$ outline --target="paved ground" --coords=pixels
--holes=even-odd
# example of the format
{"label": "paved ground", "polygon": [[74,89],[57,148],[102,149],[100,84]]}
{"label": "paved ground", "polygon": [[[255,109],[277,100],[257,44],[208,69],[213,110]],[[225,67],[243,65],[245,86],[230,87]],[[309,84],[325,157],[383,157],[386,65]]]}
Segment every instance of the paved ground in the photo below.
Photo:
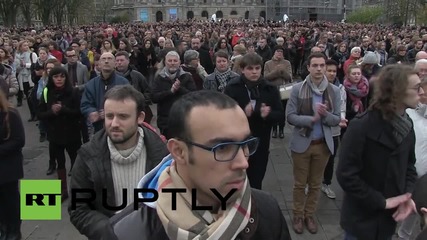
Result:
{"label": "paved ground", "polygon": [[[270,158],[264,183],[264,189],[272,193],[276,198],[287,221],[293,240],[339,240],[343,239],[343,234],[339,224],[339,216],[342,199],[342,192],[334,178],[332,186],[338,196],[335,200],[331,200],[322,194],[320,201],[316,218],[319,224],[319,232],[313,235],[305,231],[304,234],[297,235],[291,230],[292,202],[292,189],[293,183],[292,162],[288,148],[287,149],[290,129],[286,129],[286,134],[285,139],[272,139]],[[40,143],[36,123],[30,123],[26,121],[29,117],[27,107],[25,106],[19,108],[25,126],[27,142],[24,151],[24,166],[26,179],[53,179],[55,176],[46,176],[45,173],[48,163],[48,142]],[[68,202],[64,202],[62,206],[62,220],[58,221],[24,221],[22,227],[23,239],[34,240],[77,240],[86,238],[79,234],[69,221],[69,217],[66,209]]]}

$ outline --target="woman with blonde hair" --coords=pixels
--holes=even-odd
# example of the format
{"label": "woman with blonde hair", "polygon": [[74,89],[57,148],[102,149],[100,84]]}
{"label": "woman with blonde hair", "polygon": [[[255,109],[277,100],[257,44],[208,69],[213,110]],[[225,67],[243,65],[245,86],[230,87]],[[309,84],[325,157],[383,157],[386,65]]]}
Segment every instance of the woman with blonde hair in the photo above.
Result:
{"label": "woman with blonde hair", "polygon": [[20,229],[21,225],[20,214],[20,206],[19,179],[23,179],[23,160],[22,149],[25,144],[25,133],[22,121],[20,115],[16,109],[11,106],[7,100],[4,92],[0,88],[0,175],[0,235],[1,239],[21,239],[21,234]]}
{"label": "woman with blonde hair", "polygon": [[30,90],[34,85],[32,78],[31,69],[32,65],[36,62],[38,58],[36,53],[32,52],[29,47],[29,43],[30,42],[26,41],[19,42],[14,61],[16,69],[17,77],[20,89],[18,93],[18,106],[22,106],[22,101],[24,93],[27,99],[28,105],[31,115],[30,121],[35,120],[35,114],[34,107],[32,104],[30,97]]}

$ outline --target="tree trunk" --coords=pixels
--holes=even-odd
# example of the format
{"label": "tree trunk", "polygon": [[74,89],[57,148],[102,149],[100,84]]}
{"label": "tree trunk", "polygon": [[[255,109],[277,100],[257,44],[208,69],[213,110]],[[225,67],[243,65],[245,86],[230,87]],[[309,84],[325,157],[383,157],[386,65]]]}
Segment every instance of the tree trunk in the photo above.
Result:
{"label": "tree trunk", "polygon": [[16,20],[17,12],[21,2],[20,0],[1,0],[0,3],[0,15],[2,16],[4,23],[4,25],[9,27],[15,25],[16,25]]}

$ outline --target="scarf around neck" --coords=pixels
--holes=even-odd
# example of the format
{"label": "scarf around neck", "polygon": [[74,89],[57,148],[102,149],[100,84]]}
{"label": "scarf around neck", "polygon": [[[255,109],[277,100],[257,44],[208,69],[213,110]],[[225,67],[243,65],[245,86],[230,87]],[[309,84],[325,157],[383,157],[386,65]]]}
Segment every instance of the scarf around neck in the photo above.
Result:
{"label": "scarf around neck", "polygon": [[261,77],[256,81],[254,81],[248,80],[242,73],[241,77],[243,82],[248,90],[250,94],[250,99],[252,100],[256,100],[260,98],[259,88],[258,87],[263,81],[262,77]]}
{"label": "scarf around neck", "polygon": [[343,84],[348,95],[352,102],[352,109],[357,113],[361,113],[365,110],[362,102],[362,98],[366,97],[368,95],[369,91],[369,84],[368,80],[364,77],[362,77],[362,79],[356,84],[351,83],[347,77],[344,81]]}
{"label": "scarf around neck", "polygon": [[[324,75],[322,82],[317,87],[312,81],[309,74],[303,82],[298,95],[298,115],[304,115],[313,116],[316,110],[314,105],[313,107],[313,93],[317,95],[322,96],[323,101],[327,106],[329,112],[334,112],[334,107],[333,102],[334,96],[334,92],[332,88],[332,84],[329,83]],[[311,133],[312,129],[310,128],[301,128],[300,134],[305,137],[309,137]]]}
{"label": "scarf around neck", "polygon": [[223,92],[227,84],[231,73],[231,69],[229,68],[224,72],[223,73],[219,72],[215,67],[214,74],[215,72],[215,77],[218,82],[218,84],[217,89],[222,92]]}
{"label": "scarf around neck", "polygon": [[[159,217],[169,238],[178,240],[185,239],[205,239],[209,240],[226,239],[235,239],[238,234],[245,228],[249,221],[251,209],[251,190],[246,177],[244,186],[237,199],[233,202],[229,203],[224,211],[220,209],[216,216],[209,211],[205,210],[200,210],[196,211],[191,209],[192,201],[192,194],[176,171],[176,167],[174,162],[160,174],[158,185],[158,190],[159,196],[156,209]],[[163,188],[186,188],[188,192],[176,194],[176,210],[171,210],[172,202],[172,198],[170,193],[163,193],[159,190]]]}
{"label": "scarf around neck", "polygon": [[393,127],[393,135],[395,139],[398,144],[401,144],[411,130],[413,126],[411,121],[407,113],[405,112],[403,116],[399,115],[396,115],[391,122],[391,123]]}
{"label": "scarf around neck", "polygon": [[181,69],[183,68],[179,67],[175,73],[171,73],[168,71],[170,70],[165,67],[164,67],[159,74],[159,75],[163,77],[168,78],[174,82],[176,77],[177,79],[180,75]]}

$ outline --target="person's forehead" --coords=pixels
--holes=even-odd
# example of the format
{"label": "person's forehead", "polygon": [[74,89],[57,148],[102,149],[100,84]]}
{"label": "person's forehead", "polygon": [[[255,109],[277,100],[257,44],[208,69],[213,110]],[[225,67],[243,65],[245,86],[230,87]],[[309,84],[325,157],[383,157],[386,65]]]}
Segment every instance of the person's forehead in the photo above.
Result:
{"label": "person's forehead", "polygon": [[411,74],[408,79],[408,83],[410,86],[414,86],[415,85],[420,84],[421,81],[418,75],[416,74]]}
{"label": "person's forehead", "polygon": [[228,61],[228,59],[224,57],[218,56],[217,58],[216,56],[216,61],[225,61],[223,60]]}
{"label": "person's forehead", "polygon": [[118,60],[123,61],[128,59],[126,57],[121,55],[122,56],[116,56],[116,61],[120,61]]}
{"label": "person's forehead", "polygon": [[[118,114],[129,114],[133,113],[136,106],[136,102],[130,98],[126,98],[122,100],[107,99],[105,102],[104,107],[104,108],[106,112]],[[121,107],[116,107],[119,106]]]}
{"label": "person's forehead", "polygon": [[427,63],[418,63],[417,66],[417,68],[423,68],[423,69],[427,68]]}
{"label": "person's forehead", "polygon": [[100,59],[102,60],[103,59],[112,59],[115,57],[111,54],[105,54],[101,55]]}
{"label": "person's forehead", "polygon": [[191,135],[194,141],[199,141],[205,143],[213,139],[231,139],[235,141],[241,141],[250,135],[250,128],[246,117],[242,109],[237,106],[233,108],[219,109],[213,105],[206,106],[197,106],[192,109],[188,115],[186,124],[190,129]]}
{"label": "person's forehead", "polygon": [[173,55],[168,55],[170,56],[166,56],[166,60],[168,61],[169,60],[179,60],[179,58],[178,57]]}
{"label": "person's forehead", "polygon": [[329,64],[331,65],[326,65],[326,69],[329,70],[337,70],[337,66],[333,64]]}
{"label": "person's forehead", "polygon": [[249,69],[260,68],[263,66],[259,65],[246,65],[248,66],[244,67],[244,69]]}
{"label": "person's forehead", "polygon": [[320,57],[315,57],[311,59],[311,64],[325,64],[325,59]]}

